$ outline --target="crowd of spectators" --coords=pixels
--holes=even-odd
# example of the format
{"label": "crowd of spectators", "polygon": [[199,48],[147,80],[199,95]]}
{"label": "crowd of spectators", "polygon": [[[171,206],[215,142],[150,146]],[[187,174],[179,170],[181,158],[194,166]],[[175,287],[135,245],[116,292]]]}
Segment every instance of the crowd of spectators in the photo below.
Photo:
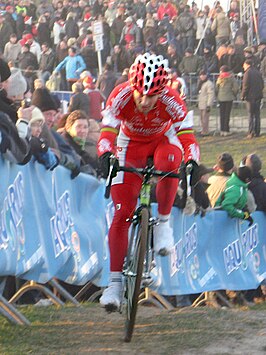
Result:
{"label": "crowd of spectators", "polygon": [[[1,3],[0,22],[0,117],[0,152],[13,162],[25,164],[31,159],[45,166],[46,170],[52,170],[61,165],[68,169],[73,179],[81,172],[100,177],[96,146],[100,128],[101,110],[113,87],[127,80],[129,68],[138,54],[147,51],[162,55],[168,59],[170,70],[168,84],[177,90],[185,100],[188,90],[197,92],[201,117],[202,135],[209,134],[209,115],[216,95],[220,106],[221,136],[229,135],[229,121],[232,102],[239,91],[243,99],[248,100],[247,86],[240,90],[233,74],[244,76],[244,68],[247,64],[256,70],[256,85],[259,76],[266,80],[266,39],[247,48],[247,27],[240,26],[238,1],[231,1],[228,13],[224,12],[217,0],[211,10],[207,5],[201,11],[193,1],[190,7],[186,1],[170,0],[136,0],[132,1],[106,0],[85,1],[67,0],[50,2],[43,0],[37,6],[30,0],[15,0]],[[207,181],[204,176],[213,170],[203,167],[195,191],[199,191],[204,201],[203,210],[214,207],[221,192],[225,191],[227,181],[235,169],[232,156],[225,154],[219,158],[218,173]],[[242,160],[252,171],[242,169],[235,171],[234,179],[246,184],[247,177],[251,181],[257,209],[266,212],[265,202],[266,184],[260,173],[261,167],[260,158],[254,154]],[[103,22],[103,47],[101,54],[103,71],[99,76],[97,53],[94,48],[93,35],[93,24],[95,20]],[[73,92],[64,115],[59,99],[45,86],[51,79],[59,77],[57,90]],[[195,87],[187,85],[191,73],[198,75]],[[250,134],[259,135],[258,121],[254,126]],[[243,210],[240,218],[253,218]],[[218,189],[211,183],[216,180],[221,177]],[[258,103],[248,105],[258,113]],[[246,197],[240,206],[244,209]]]}
{"label": "crowd of spectators", "polygon": [[93,21],[101,21],[103,28],[103,48],[101,52],[102,64],[108,63],[112,71],[118,76],[132,64],[137,54],[147,51],[162,55],[168,58],[170,67],[179,75],[185,76],[191,73],[199,74],[200,70],[204,69],[208,74],[219,73],[220,67],[226,65],[235,74],[243,72],[243,61],[248,58],[254,60],[254,66],[261,70],[264,78],[266,74],[266,63],[265,59],[266,47],[266,38],[252,46],[247,46],[247,29],[246,24],[240,25],[240,17],[239,1],[231,0],[229,12],[225,12],[220,5],[219,1],[215,1],[213,9],[206,5],[203,9],[199,9],[195,1],[188,5],[188,1],[170,0],[136,0],[132,1],[110,0],[81,1],[75,0],[53,0],[51,5],[47,0],[42,0],[37,7],[31,0],[15,0],[11,2],[2,2],[0,16],[0,50],[4,59],[22,70],[25,76],[37,75],[46,82],[54,70],[61,73],[61,90],[70,90],[72,83],[79,79],[79,74],[86,68],[97,80],[98,74],[98,62],[93,40]]}

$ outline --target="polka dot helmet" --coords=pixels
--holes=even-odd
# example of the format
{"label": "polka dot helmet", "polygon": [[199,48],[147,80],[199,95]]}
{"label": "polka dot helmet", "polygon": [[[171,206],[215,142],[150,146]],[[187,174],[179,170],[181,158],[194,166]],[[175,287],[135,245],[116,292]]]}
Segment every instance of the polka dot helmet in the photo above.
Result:
{"label": "polka dot helmet", "polygon": [[146,53],[138,56],[135,61],[132,65],[129,72],[129,79],[131,86],[135,89],[140,93],[144,95],[155,95],[161,93],[165,86],[167,82],[168,74],[168,60],[159,55],[158,56],[153,54]]}

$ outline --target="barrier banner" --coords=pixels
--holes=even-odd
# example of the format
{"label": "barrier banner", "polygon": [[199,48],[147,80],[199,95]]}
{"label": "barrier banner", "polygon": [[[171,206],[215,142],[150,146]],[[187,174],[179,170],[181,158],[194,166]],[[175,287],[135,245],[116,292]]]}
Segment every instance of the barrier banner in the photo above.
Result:
{"label": "barrier banner", "polygon": [[183,294],[192,294],[222,289],[237,290],[256,289],[266,276],[266,240],[265,235],[266,221],[264,212],[256,212],[252,214],[255,223],[249,227],[248,222],[229,218],[225,211],[209,211],[204,218],[197,216],[184,216],[178,208],[173,208],[172,215],[172,225],[174,230],[175,245],[169,257],[156,257],[156,268],[153,272],[155,281],[151,287],[159,293],[164,295]]}
{"label": "barrier banner", "polygon": [[1,228],[0,239],[0,276],[15,275],[27,280],[33,280],[37,282],[44,283],[55,277],[69,283],[82,285],[100,275],[103,267],[104,257],[104,250],[106,231],[104,191],[104,184],[91,176],[81,174],[74,180],[70,180],[70,172],[62,167],[58,167],[52,172],[48,171],[41,165],[37,163],[30,163],[25,166],[20,166],[1,160],[0,164],[2,172],[2,183],[0,187]]}
{"label": "barrier banner", "polygon": [[[82,285],[90,281],[101,287],[108,285],[109,269],[109,256],[107,234],[113,215],[113,206],[111,202],[104,199],[104,183],[89,175],[81,174],[73,180],[70,179],[70,171],[59,166],[52,173],[36,162],[21,166],[0,159],[0,166],[2,173],[2,179],[0,187],[0,209],[1,213],[0,232],[0,277],[11,275],[45,284],[54,277],[71,284]],[[173,208],[171,221],[174,231],[175,245],[169,257],[156,257],[156,266],[153,270],[154,283],[150,287],[162,295],[201,293],[205,291],[224,289],[238,290],[255,289],[266,277],[266,221],[265,214],[261,212],[253,212],[254,224],[249,227],[248,222],[229,218],[224,210],[208,212],[204,218],[197,216],[185,216],[178,208]],[[155,216],[157,205],[153,203],[152,208]]]}

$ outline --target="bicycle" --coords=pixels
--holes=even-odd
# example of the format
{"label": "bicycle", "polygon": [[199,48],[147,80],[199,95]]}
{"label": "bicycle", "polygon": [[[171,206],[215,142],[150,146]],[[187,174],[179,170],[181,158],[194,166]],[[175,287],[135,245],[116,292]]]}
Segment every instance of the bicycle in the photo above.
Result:
{"label": "bicycle", "polygon": [[[109,198],[112,179],[118,171],[134,173],[141,175],[143,179],[139,197],[139,204],[134,212],[133,217],[127,220],[131,222],[131,229],[129,239],[127,255],[124,262],[122,273],[124,277],[124,298],[126,306],[126,314],[125,333],[124,342],[130,342],[133,334],[136,317],[139,296],[141,288],[150,284],[152,280],[150,272],[153,267],[153,228],[158,222],[157,218],[152,216],[150,206],[151,182],[152,177],[163,177],[180,178],[180,174],[155,170],[154,166],[149,162],[145,168],[121,167],[115,167],[116,157],[110,157],[110,168],[109,175],[106,181],[106,186],[105,197]],[[192,168],[186,169],[190,174]]]}

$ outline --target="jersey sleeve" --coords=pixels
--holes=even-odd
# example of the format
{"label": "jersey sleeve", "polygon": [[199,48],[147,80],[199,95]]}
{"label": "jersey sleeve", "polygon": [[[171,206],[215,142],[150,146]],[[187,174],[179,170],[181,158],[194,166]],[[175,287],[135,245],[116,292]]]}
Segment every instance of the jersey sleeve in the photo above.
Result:
{"label": "jersey sleeve", "polygon": [[172,118],[172,123],[178,137],[181,143],[184,150],[184,159],[185,163],[190,160],[195,160],[193,161],[199,162],[200,158],[200,151],[198,143],[194,134],[193,125],[193,111],[187,111],[185,103],[176,92],[174,94],[172,89],[169,93],[171,97],[167,106],[167,110],[169,111]]}
{"label": "jersey sleeve", "polygon": [[102,111],[102,115],[103,117],[102,122],[102,126],[100,135],[97,146],[98,156],[100,156],[106,152],[110,152],[115,153],[116,147],[115,149],[117,135],[118,135],[121,123],[122,117],[121,112],[124,106],[125,102],[125,92],[128,93],[129,91],[127,87],[126,89],[124,84],[123,84],[116,87],[111,93],[107,101],[105,110]]}

